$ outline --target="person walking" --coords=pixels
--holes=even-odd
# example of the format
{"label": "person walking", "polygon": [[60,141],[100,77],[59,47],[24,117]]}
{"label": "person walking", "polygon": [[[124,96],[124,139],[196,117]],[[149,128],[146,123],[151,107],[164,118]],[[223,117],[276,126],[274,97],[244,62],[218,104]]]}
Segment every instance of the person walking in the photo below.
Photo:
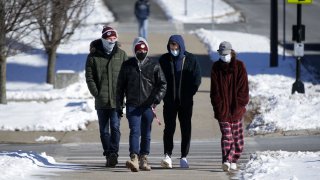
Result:
{"label": "person walking", "polygon": [[137,0],[135,4],[135,7],[134,12],[138,22],[139,30],[138,28],[139,33],[138,33],[140,37],[142,37],[145,39],[147,39],[148,31],[148,19],[150,12],[150,5],[149,0]]}
{"label": "person walking", "polygon": [[220,59],[213,64],[211,72],[211,85],[210,96],[215,118],[218,120],[221,133],[222,133],[221,139],[222,159],[222,168],[224,171],[237,170],[237,162],[240,157],[244,147],[243,128],[242,121],[247,108],[245,108],[249,101],[249,94],[248,79],[246,69],[244,63],[236,58],[236,54],[232,47],[231,43],[225,41],[220,43],[218,51]]}
{"label": "person walking", "polygon": [[86,82],[89,90],[95,101],[95,107],[98,116],[100,137],[103,149],[103,154],[106,158],[106,167],[115,167],[118,162],[119,143],[121,134],[120,131],[120,118],[116,110],[116,88],[118,76],[122,63],[127,59],[127,54],[118,45],[118,33],[112,28],[104,25],[101,38],[95,40],[90,43],[90,51],[86,61],[85,74]]}
{"label": "person walking", "polygon": [[168,52],[162,55],[159,60],[167,81],[167,91],[163,100],[164,104],[163,109],[163,114],[165,126],[163,135],[164,151],[164,158],[161,162],[161,166],[165,168],[172,168],[172,161],[171,157],[174,146],[173,139],[176,127],[176,120],[177,114],[179,119],[182,138],[181,143],[181,151],[180,168],[189,168],[187,157],[189,152],[191,137],[191,122],[193,107],[193,97],[196,93],[201,83],[201,71],[196,56],[186,51],[185,44],[182,35],[172,35],[169,39],[167,46]]}
{"label": "person walking", "polygon": [[141,37],[137,37],[133,43],[133,50],[135,57],[129,59],[128,61],[124,62],[119,73],[117,89],[117,106],[118,112],[122,113],[122,109],[124,105],[124,97],[126,97],[126,116],[128,120],[130,130],[129,143],[130,160],[126,161],[126,167],[130,169],[133,172],[138,172],[140,170],[150,171],[151,167],[148,163],[147,157],[150,153],[151,131],[151,127],[154,116],[152,108],[154,108],[163,98],[166,92],[166,80],[159,64],[157,60],[151,59],[147,56],[149,51],[149,47],[147,41]]}

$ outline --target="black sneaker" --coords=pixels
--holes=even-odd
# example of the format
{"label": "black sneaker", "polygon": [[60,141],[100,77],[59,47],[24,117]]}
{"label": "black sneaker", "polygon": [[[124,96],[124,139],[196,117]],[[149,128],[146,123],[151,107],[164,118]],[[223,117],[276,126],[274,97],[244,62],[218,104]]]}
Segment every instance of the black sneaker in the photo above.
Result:
{"label": "black sneaker", "polygon": [[110,167],[109,163],[109,159],[110,158],[106,157],[106,162],[105,167]]}
{"label": "black sneaker", "polygon": [[118,155],[115,153],[110,153],[109,157],[107,159],[107,163],[108,167],[115,167],[118,163]]}

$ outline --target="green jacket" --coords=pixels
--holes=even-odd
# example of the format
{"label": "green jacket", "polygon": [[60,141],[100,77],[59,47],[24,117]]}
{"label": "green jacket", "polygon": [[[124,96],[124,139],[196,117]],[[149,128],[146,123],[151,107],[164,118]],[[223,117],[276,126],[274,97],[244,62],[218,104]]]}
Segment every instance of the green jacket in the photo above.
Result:
{"label": "green jacket", "polygon": [[87,57],[85,72],[86,81],[88,88],[90,92],[95,98],[95,109],[107,109],[116,108],[116,89],[118,76],[122,63],[127,60],[127,56],[126,52],[119,48],[117,44],[115,46],[112,51],[109,55],[104,52],[102,43],[100,39],[98,39],[90,43],[90,53]]}

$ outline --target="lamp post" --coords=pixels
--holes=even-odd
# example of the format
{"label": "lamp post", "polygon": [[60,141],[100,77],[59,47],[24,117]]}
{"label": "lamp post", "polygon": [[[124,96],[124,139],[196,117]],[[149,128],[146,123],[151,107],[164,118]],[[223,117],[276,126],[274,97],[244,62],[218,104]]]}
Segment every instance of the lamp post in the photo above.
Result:
{"label": "lamp post", "polygon": [[185,16],[187,16],[187,0],[185,0]]}
{"label": "lamp post", "polygon": [[214,28],[214,0],[212,0],[212,5],[211,9],[212,17],[211,22],[212,20],[212,31]]}
{"label": "lamp post", "polygon": [[286,43],[286,0],[283,0],[283,59],[285,59],[285,55]]}
{"label": "lamp post", "polygon": [[297,4],[297,25],[295,26],[293,26],[293,40],[296,40],[296,42],[294,46],[294,54],[296,57],[296,80],[293,84],[292,89],[292,94],[294,94],[296,92],[301,93],[305,93],[305,90],[303,82],[300,80],[301,60],[304,54],[304,47],[303,43],[300,42],[303,41],[304,41],[305,37],[305,26],[301,24],[301,12],[302,6],[301,4]]}
{"label": "lamp post", "polygon": [[270,67],[277,67],[278,65],[278,4],[277,0],[271,0],[271,23],[270,36],[271,40],[270,41],[270,48],[271,52],[270,57]]}

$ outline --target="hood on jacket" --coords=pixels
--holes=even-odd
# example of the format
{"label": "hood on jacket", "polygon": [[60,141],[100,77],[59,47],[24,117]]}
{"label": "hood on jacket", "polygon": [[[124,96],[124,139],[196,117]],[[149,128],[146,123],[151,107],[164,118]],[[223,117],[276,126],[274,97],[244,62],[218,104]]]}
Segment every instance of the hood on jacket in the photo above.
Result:
{"label": "hood on jacket", "polygon": [[170,54],[171,54],[170,51],[170,47],[169,43],[171,42],[175,42],[179,45],[180,49],[178,50],[180,50],[178,58],[181,59],[182,59],[183,55],[184,57],[185,49],[185,45],[183,37],[180,35],[174,35],[170,36],[167,46],[167,49]]}
{"label": "hood on jacket", "polygon": [[104,52],[103,44],[101,39],[99,39],[101,38],[97,39],[91,42],[90,45],[89,49],[90,53],[94,54],[95,53],[102,56],[107,56],[108,58],[112,56],[118,51],[119,45],[117,41],[112,51],[109,55],[105,53]]}
{"label": "hood on jacket", "polygon": [[135,46],[141,41],[145,43],[147,47],[148,51],[147,50],[147,54],[146,58],[148,56],[150,49],[148,44],[146,40],[147,39],[145,39],[142,37],[139,37],[135,38],[133,42],[132,49],[134,55],[136,58],[135,51]]}

